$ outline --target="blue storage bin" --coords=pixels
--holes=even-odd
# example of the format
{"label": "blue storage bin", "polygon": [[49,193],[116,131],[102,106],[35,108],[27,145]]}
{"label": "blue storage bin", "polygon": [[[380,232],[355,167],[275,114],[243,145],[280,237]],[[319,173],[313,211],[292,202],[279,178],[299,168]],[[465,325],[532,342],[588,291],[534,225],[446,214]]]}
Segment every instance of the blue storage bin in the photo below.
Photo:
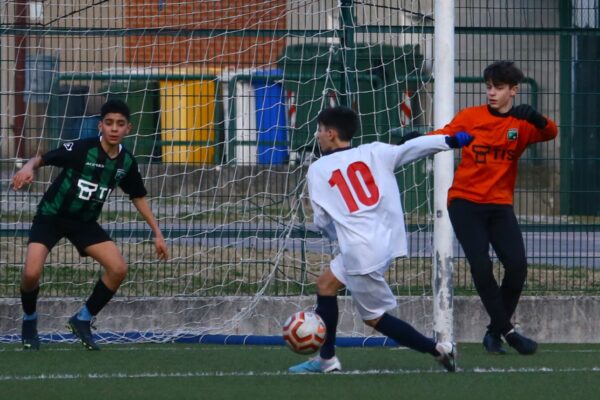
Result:
{"label": "blue storage bin", "polygon": [[87,116],[82,118],[81,119],[81,125],[79,137],[83,139],[84,138],[95,137],[99,136],[100,132],[99,133],[98,125],[100,121],[100,116]]}
{"label": "blue storage bin", "polygon": [[289,157],[288,148],[287,128],[286,117],[285,92],[283,86],[278,78],[271,79],[270,76],[278,76],[282,75],[282,71],[277,69],[261,71],[253,73],[252,85],[255,92],[256,108],[257,150],[257,163],[269,165],[272,164],[282,164],[287,162]]}

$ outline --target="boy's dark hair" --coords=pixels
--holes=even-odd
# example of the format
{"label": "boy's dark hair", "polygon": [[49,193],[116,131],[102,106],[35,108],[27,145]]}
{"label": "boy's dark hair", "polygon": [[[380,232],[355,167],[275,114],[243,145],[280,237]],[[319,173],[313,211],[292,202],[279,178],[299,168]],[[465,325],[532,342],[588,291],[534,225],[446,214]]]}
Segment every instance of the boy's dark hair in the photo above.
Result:
{"label": "boy's dark hair", "polygon": [[517,67],[513,61],[501,60],[503,61],[497,61],[486,67],[483,73],[484,81],[486,82],[492,82],[494,85],[505,84],[512,86],[518,85],[523,80],[524,76],[521,70]]}
{"label": "boy's dark hair", "polygon": [[358,115],[352,110],[346,107],[341,106],[337,106],[332,108],[328,108],[321,111],[317,117],[317,122],[323,126],[334,129],[338,132],[340,140],[350,141],[356,132],[359,124]]}
{"label": "boy's dark hair", "polygon": [[111,99],[104,103],[101,108],[101,112],[100,116],[103,120],[107,113],[117,113],[122,114],[129,122],[130,118],[130,111],[128,105],[124,102],[120,100],[116,99]]}

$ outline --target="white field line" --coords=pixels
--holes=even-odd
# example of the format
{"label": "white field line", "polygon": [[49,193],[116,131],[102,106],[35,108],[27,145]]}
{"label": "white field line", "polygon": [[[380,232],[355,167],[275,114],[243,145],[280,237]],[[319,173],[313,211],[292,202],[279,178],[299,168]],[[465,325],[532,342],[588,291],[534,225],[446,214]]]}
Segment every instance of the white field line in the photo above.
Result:
{"label": "white field line", "polygon": [[572,350],[543,350],[537,352],[548,353],[600,353],[600,349],[574,349]]}
{"label": "white field line", "polygon": [[[102,352],[157,352],[188,351],[210,352],[231,351],[232,349],[230,345],[210,348],[203,345],[197,345],[182,347],[145,347],[141,346],[125,347],[119,347],[111,345],[101,346]],[[82,346],[75,342],[72,347],[61,347],[45,346],[42,342],[42,347],[40,351],[45,352],[68,352],[75,351],[82,352]],[[260,347],[261,350],[284,350],[289,351],[286,347],[280,346],[246,346],[245,349],[250,347],[255,348]],[[10,348],[0,348],[0,353],[27,352],[27,351],[18,346]],[[240,350],[242,350],[243,345],[240,345]]]}
{"label": "white field line", "polygon": [[[266,346],[244,345],[226,345],[196,344],[185,346],[166,347],[163,345],[158,345],[154,348],[152,344],[145,346],[136,345],[130,346],[126,346],[110,344],[101,347],[103,352],[161,352],[184,351],[212,352],[231,351],[232,346],[237,346],[240,351],[259,348],[262,350],[281,351],[290,351],[284,346]],[[45,345],[42,343],[42,352],[66,352],[77,351],[81,353],[82,349],[78,342],[68,347],[56,347],[53,345]],[[600,348],[598,349],[576,349],[554,350],[538,350],[537,354],[542,353],[600,353]],[[20,346],[11,346],[9,347],[0,347],[0,353],[24,352]],[[410,351],[410,349],[403,347],[390,347],[386,350],[393,351]],[[459,347],[459,357],[460,355],[460,345]]]}
{"label": "white field line", "polygon": [[[32,375],[0,375],[0,381],[38,381],[95,379],[151,379],[174,378],[192,378],[239,377],[275,377],[280,376],[282,377],[296,375],[285,372],[271,371],[260,372],[212,371],[191,371],[187,372],[160,373],[156,372],[124,373],[120,372],[112,373],[97,373],[77,374],[61,373]],[[580,368],[551,368],[547,367],[527,368],[475,368],[459,372],[486,374],[561,373],[600,373],[600,367]],[[348,375],[352,376],[361,375],[400,375],[423,374],[432,374],[447,373],[441,370],[425,369],[405,369],[385,370],[356,370],[337,372],[332,375]]]}

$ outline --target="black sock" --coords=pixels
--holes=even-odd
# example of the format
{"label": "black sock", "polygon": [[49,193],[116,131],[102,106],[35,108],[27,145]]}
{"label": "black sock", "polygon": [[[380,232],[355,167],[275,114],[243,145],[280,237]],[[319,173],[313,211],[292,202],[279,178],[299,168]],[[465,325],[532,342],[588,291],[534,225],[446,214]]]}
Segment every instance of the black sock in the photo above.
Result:
{"label": "black sock", "polygon": [[424,353],[428,353],[438,357],[439,353],[435,348],[436,344],[434,340],[423,335],[407,323],[388,314],[383,314],[375,329],[392,339],[400,345]]}
{"label": "black sock", "polygon": [[23,289],[20,290],[21,296],[22,306],[23,310],[26,315],[31,315],[36,312],[37,300],[39,292],[39,285],[33,291],[27,292],[23,291]]}
{"label": "black sock", "polygon": [[338,309],[337,296],[327,296],[317,295],[317,307],[315,311],[323,320],[325,324],[327,332],[326,339],[320,350],[320,356],[324,359],[329,359],[335,356],[335,348],[336,334],[338,319]]}
{"label": "black sock", "polygon": [[106,286],[101,279],[100,279],[95,286],[92,293],[88,299],[86,305],[91,315],[94,316],[98,314],[111,299],[115,293],[108,288]]}

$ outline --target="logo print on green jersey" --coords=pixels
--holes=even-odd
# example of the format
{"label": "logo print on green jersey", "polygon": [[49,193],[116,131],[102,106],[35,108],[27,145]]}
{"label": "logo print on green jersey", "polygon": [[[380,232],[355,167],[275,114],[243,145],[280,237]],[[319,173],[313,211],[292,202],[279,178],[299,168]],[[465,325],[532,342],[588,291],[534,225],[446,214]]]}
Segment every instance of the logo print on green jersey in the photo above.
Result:
{"label": "logo print on green jersey", "polygon": [[90,200],[96,191],[100,188],[99,200],[105,199],[110,193],[110,189],[105,187],[99,187],[99,185],[88,181],[83,179],[79,179],[77,185],[80,190],[78,194],[79,199],[86,200]]}
{"label": "logo print on green jersey", "polygon": [[115,175],[115,179],[118,181],[120,181],[126,174],[124,169],[118,168]]}

